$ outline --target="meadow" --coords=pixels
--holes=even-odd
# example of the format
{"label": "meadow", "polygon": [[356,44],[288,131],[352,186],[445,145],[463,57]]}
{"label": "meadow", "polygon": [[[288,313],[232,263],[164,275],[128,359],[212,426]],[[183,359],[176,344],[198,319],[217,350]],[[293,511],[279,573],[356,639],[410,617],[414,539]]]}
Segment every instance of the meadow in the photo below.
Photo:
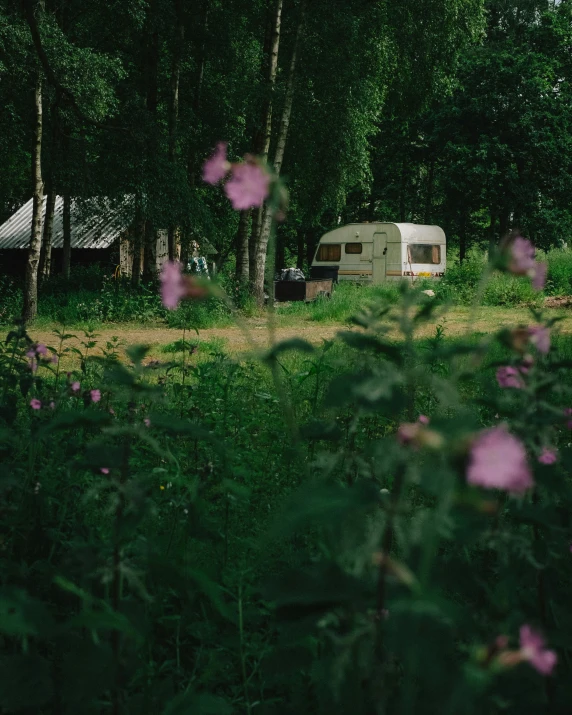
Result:
{"label": "meadow", "polygon": [[[572,540],[569,426],[565,411],[572,403],[572,337],[565,309],[537,311],[538,298],[528,307],[448,306],[446,292],[432,299],[407,284],[386,290],[341,286],[329,302],[278,307],[272,320],[249,309],[203,328],[193,324],[192,315],[210,315],[208,303],[188,302],[162,322],[56,325],[46,313],[32,326],[15,325],[0,351],[0,487],[2,491],[0,625],[3,641],[0,705],[5,713],[365,713],[566,713],[570,700],[570,544]],[[468,483],[466,474],[478,436],[503,424],[526,446],[528,470],[537,487],[513,494]],[[551,334],[551,350],[512,329],[517,325],[545,325]],[[498,368],[511,366],[519,379],[518,390],[500,386]],[[541,673],[535,658],[558,653],[552,674]],[[538,634],[533,654],[523,628]],[[70,291],[66,311],[79,302]],[[544,461],[546,449],[556,456],[554,463]]]}

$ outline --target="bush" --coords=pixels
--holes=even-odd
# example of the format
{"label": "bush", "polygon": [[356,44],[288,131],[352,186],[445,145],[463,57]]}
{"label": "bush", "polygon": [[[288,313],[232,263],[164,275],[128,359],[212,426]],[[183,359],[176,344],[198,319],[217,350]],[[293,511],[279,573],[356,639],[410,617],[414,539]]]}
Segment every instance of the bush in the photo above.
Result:
{"label": "bush", "polygon": [[[148,359],[145,347],[131,347],[122,362],[112,342],[95,358],[93,335],[70,348],[65,334],[58,335],[60,363],[18,325],[0,346],[0,600],[3,680],[0,686],[0,709],[7,713],[207,713],[256,712],[319,715],[389,712],[399,715],[568,712],[572,689],[566,653],[572,634],[568,613],[572,589],[569,546],[572,530],[572,451],[569,440],[572,383],[566,361],[572,351],[569,337],[544,345],[554,322],[534,313],[535,331],[448,340],[441,322],[431,339],[416,339],[417,330],[431,324],[438,304],[403,282],[389,298],[360,311],[360,330],[346,331],[317,350],[298,338],[274,346],[261,362],[228,360],[218,345],[170,344],[167,363]],[[494,375],[500,365],[519,387],[501,388]],[[359,287],[339,287],[348,302]],[[398,325],[403,333],[396,343],[386,337]]]}

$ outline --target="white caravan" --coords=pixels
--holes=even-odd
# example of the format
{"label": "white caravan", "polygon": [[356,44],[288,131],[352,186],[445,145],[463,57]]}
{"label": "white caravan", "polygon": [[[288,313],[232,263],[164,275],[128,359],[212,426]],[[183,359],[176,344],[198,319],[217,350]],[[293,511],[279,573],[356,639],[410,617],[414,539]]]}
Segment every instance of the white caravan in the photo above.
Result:
{"label": "white caravan", "polygon": [[368,283],[379,284],[389,280],[399,280],[405,277],[440,277],[444,275],[446,263],[446,236],[439,226],[420,225],[409,223],[364,223],[350,224],[330,231],[321,238],[312,263],[311,273],[314,278],[330,276],[333,269],[338,268],[338,279]]}

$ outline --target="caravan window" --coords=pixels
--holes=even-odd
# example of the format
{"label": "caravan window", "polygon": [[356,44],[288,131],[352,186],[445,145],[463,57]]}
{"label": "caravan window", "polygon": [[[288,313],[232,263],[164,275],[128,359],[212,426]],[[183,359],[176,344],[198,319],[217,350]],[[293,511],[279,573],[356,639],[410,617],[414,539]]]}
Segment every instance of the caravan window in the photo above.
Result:
{"label": "caravan window", "polygon": [[325,262],[330,261],[339,261],[341,258],[341,244],[321,244],[319,248],[316,260]]}
{"label": "caravan window", "polygon": [[411,263],[422,264],[439,264],[441,260],[441,245],[419,244],[410,244],[408,247],[409,254],[408,258]]}
{"label": "caravan window", "polygon": [[345,246],[345,253],[348,254],[361,254],[362,252],[362,243],[346,243]]}

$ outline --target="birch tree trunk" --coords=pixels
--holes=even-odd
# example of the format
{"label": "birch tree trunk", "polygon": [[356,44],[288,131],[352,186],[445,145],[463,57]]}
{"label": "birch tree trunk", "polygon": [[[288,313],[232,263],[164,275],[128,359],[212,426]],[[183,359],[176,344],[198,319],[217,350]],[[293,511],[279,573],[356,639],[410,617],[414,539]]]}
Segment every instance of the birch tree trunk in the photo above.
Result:
{"label": "birch tree trunk", "polygon": [[[154,227],[146,224],[149,201],[149,194],[153,192],[153,187],[148,183],[149,169],[152,164],[152,160],[158,150],[157,141],[158,74],[159,52],[159,34],[156,28],[158,19],[157,14],[157,0],[150,0],[148,4],[146,23],[148,34],[148,40],[143,69],[146,90],[147,128],[147,137],[142,146],[142,172],[144,172],[143,186],[139,191],[136,198],[132,272],[131,279],[133,285],[140,285],[142,271],[146,280],[152,280],[156,275],[156,241]],[[143,204],[143,198],[147,198],[147,203]],[[143,192],[147,193],[146,197],[142,196]]]}
{"label": "birch tree trunk", "polygon": [[[174,168],[176,153],[177,131],[179,108],[179,95],[180,73],[185,31],[181,0],[174,0],[176,17],[175,38],[172,67],[171,71],[170,88],[171,92],[169,110],[169,134],[168,157],[170,163]],[[171,223],[168,228],[168,250],[169,260],[174,261],[176,253],[176,246],[175,246],[177,231],[177,227],[175,223]]]}
{"label": "birch tree trunk", "polygon": [[[273,165],[276,176],[280,176],[287,140],[293,104],[296,82],[296,67],[301,36],[305,18],[305,8],[303,4],[295,40],[288,75],[284,103],[277,140]],[[256,246],[256,259],[254,269],[253,291],[256,299],[259,304],[263,303],[267,252],[273,218],[272,211],[266,207],[263,211],[262,223],[258,240]],[[270,269],[273,274],[274,263],[272,259]],[[273,275],[269,275],[269,280],[273,281]]]}
{"label": "birch tree trunk", "polygon": [[55,208],[56,194],[52,187],[47,195],[45,213],[44,218],[43,235],[40,258],[39,276],[43,279],[49,277],[51,272],[51,261],[52,245],[53,225]]}
{"label": "birch tree trunk", "polygon": [[249,279],[249,251],[250,219],[251,211],[241,211],[237,236],[236,269],[235,276],[238,281],[246,283]]}
{"label": "birch tree trunk", "polygon": [[27,260],[24,295],[23,314],[23,321],[28,322],[33,321],[37,314],[38,294],[38,275],[42,238],[43,186],[41,160],[43,122],[42,109],[42,81],[41,70],[38,70],[35,93],[35,127],[32,157],[33,189],[33,206],[31,234]]}
{"label": "birch tree trunk", "polygon": [[63,197],[63,274],[66,279],[70,279],[71,259],[71,198],[67,190]]}
{"label": "birch tree trunk", "polygon": [[[269,153],[272,129],[273,101],[278,64],[278,59],[281,31],[283,0],[275,0],[268,21],[265,35],[264,48],[264,63],[263,67],[265,98],[261,115],[260,124],[253,138],[253,153],[266,160]],[[237,260],[236,278],[243,281],[245,274],[245,265],[248,260],[247,277],[254,283],[256,255],[256,248],[262,223],[262,208],[241,212],[237,241],[237,250],[241,258],[241,268],[242,274],[239,274],[239,264]],[[244,233],[245,227],[251,225],[250,235]]]}

